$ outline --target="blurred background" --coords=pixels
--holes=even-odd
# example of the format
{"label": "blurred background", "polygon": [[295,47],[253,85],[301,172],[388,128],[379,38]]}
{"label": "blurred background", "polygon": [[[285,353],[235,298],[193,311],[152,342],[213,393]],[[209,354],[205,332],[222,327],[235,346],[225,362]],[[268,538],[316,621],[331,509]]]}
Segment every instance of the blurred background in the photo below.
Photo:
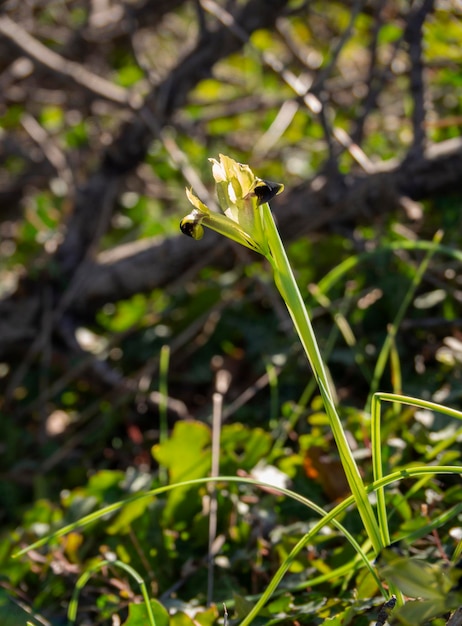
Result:
{"label": "blurred background", "polygon": [[[338,392],[347,426],[363,440],[371,390],[397,391],[461,408],[462,315],[461,241],[462,169],[462,6],[458,0],[312,0],[5,0],[0,12],[0,522],[5,543],[3,588],[47,616],[42,623],[59,624],[75,578],[105,546],[141,566],[156,593],[165,593],[180,580],[185,601],[204,602],[201,575],[192,580],[190,571],[203,572],[208,539],[199,492],[164,503],[157,531],[141,509],[115,531],[57,544],[51,555],[10,564],[11,551],[55,527],[131,492],[173,479],[207,475],[211,416],[217,373],[226,371],[222,473],[251,472],[260,461],[279,468],[298,490],[325,505],[344,495],[345,488],[307,364],[264,259],[210,232],[197,242],[180,234],[179,221],[190,209],[183,189],[189,187],[212,208],[215,201],[209,159],[222,153],[250,166],[259,177],[284,183],[286,190],[271,203]],[[217,593],[218,599],[261,590],[292,541],[277,539],[279,555],[272,552],[269,529],[296,523],[301,513],[291,502],[257,505],[249,494],[244,513],[231,489],[222,502],[223,552],[228,560]],[[391,463],[409,462],[434,442],[453,436],[453,460],[461,437],[444,422],[409,412],[390,423],[396,446],[390,453]],[[87,623],[110,623],[125,594],[105,581],[86,598]],[[391,324],[396,324],[387,366],[377,374],[376,363]],[[442,229],[444,247],[431,255],[433,236]],[[190,466],[175,466],[186,453]]]}

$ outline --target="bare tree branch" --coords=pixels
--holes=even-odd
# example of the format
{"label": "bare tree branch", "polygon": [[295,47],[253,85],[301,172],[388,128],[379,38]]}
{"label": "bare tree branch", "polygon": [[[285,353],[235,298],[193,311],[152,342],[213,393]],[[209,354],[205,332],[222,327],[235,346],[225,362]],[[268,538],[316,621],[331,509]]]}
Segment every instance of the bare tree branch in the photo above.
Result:
{"label": "bare tree branch", "polygon": [[71,80],[92,93],[121,105],[129,105],[131,96],[130,92],[119,86],[95,74],[80,64],[64,58],[44,45],[6,15],[2,15],[0,19],[0,34],[7,38],[25,54],[36,63],[42,65],[55,72]]}
{"label": "bare tree branch", "polygon": [[[191,89],[200,81],[209,76],[216,62],[241,48],[243,41],[224,26],[219,26],[215,31],[208,33],[205,40],[200,40],[194,49],[146,99],[143,106],[122,129],[118,137],[106,152],[99,170],[84,186],[77,190],[75,206],[67,228],[67,234],[57,254],[57,260],[65,275],[73,271],[84,258],[93,239],[95,217],[101,205],[109,201],[114,202],[107,194],[113,192],[114,184],[121,181],[123,175],[133,170],[144,158],[152,137],[152,126],[147,126],[145,120],[146,115],[161,128],[166,124],[174,111],[184,103]],[[250,0],[236,14],[235,19],[247,35],[258,29],[270,27],[289,0]]]}
{"label": "bare tree branch", "polygon": [[[367,222],[397,209],[402,195],[419,201],[437,194],[460,193],[460,182],[462,175],[462,138],[457,138],[432,146],[419,158],[396,163],[374,173],[351,176],[338,192],[328,188],[336,183],[336,179],[328,181],[318,176],[312,182],[300,185],[275,199],[274,206],[283,238],[288,242],[302,234],[331,228],[333,224]],[[219,264],[233,244],[219,245],[219,236],[208,231],[202,241],[195,241],[182,235],[161,240],[144,239],[113,250],[103,255],[100,262],[89,260],[80,267],[78,288],[70,293],[65,305],[69,313],[90,314],[106,303],[128,298],[135,294],[172,284],[187,272],[198,271],[202,264],[211,262],[211,254]],[[36,334],[37,316],[40,309],[39,294],[31,293],[27,302],[15,295],[0,302],[0,355],[31,340]],[[336,202],[332,203],[331,197],[337,197]]]}
{"label": "bare tree branch", "polygon": [[409,55],[411,63],[410,74],[410,90],[414,104],[412,114],[413,138],[413,142],[408,155],[410,158],[416,156],[422,152],[425,147],[426,136],[425,127],[425,98],[424,75],[423,52],[423,26],[426,18],[434,10],[434,0],[422,0],[419,6],[410,12],[408,19],[404,37],[409,46]]}
{"label": "bare tree branch", "polygon": [[[336,183],[332,180],[324,187],[318,179],[291,190],[274,200],[274,207],[283,237],[288,240],[298,237],[302,234],[327,229],[334,223],[368,221],[398,208],[400,196],[406,196],[415,200],[421,200],[439,193],[459,192],[462,173],[462,138],[434,145],[415,162],[403,161],[386,170],[364,175],[352,176],[340,194],[329,191],[326,186]],[[202,240],[197,241],[181,236],[158,241],[141,240],[118,251],[114,250],[105,257],[105,262],[89,266],[88,278],[79,293],[79,301],[72,305],[83,310],[94,309],[109,301],[113,301],[170,284],[206,255],[217,249],[218,236],[209,231]],[[332,205],[328,200],[335,195],[339,201]]]}
{"label": "bare tree branch", "polygon": [[[369,46],[369,66],[367,79],[365,81],[365,86],[367,90],[367,94],[362,103],[360,114],[354,122],[354,129],[351,135],[352,140],[359,145],[362,142],[365,123],[368,116],[372,110],[376,107],[377,99],[381,87],[383,87],[385,76],[385,71],[379,72],[378,59],[378,45],[379,35],[383,25],[383,10],[387,0],[378,0],[373,26],[371,30],[371,42]],[[397,48],[395,45],[395,53]]]}

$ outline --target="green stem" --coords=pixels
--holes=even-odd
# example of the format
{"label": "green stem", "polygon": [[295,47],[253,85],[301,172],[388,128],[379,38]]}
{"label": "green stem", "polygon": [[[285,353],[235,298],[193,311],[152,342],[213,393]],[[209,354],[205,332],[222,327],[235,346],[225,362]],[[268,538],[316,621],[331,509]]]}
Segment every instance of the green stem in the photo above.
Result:
{"label": "green stem", "polygon": [[70,625],[75,624],[77,613],[79,595],[81,590],[85,586],[92,575],[106,566],[111,566],[118,567],[124,570],[135,579],[139,586],[144,599],[148,620],[148,625],[152,626],[156,626],[155,618],[153,613],[149,596],[144,580],[131,566],[119,560],[103,560],[93,566],[81,575],[77,581],[74,590],[68,609],[68,620]]}
{"label": "green stem", "polygon": [[[168,373],[170,357],[170,347],[165,344],[161,348],[160,352],[159,367],[159,392],[160,396],[159,407],[159,441],[162,445],[168,438],[167,406],[168,402]],[[167,467],[160,465],[159,470],[159,476],[160,484],[167,484],[168,480],[168,476]]]}
{"label": "green stem", "polygon": [[266,231],[266,235],[271,255],[267,257],[273,267],[275,283],[287,307],[311,366],[320,391],[338,449],[341,461],[350,487],[366,530],[376,554],[380,552],[383,546],[380,530],[357,465],[347,440],[345,432],[336,408],[330,382],[306,308],[268,204],[263,204],[261,208]]}

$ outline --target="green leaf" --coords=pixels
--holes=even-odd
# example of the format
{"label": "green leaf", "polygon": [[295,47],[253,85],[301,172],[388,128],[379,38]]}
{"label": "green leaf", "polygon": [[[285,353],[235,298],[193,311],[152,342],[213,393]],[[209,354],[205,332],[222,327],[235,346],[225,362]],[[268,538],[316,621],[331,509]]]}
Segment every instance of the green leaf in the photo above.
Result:
{"label": "green leaf", "polygon": [[213,626],[216,622],[218,614],[217,606],[212,606],[206,610],[202,611],[194,616],[194,624],[202,626]]}
{"label": "green leaf", "polygon": [[380,556],[380,561],[385,561],[385,565],[379,565],[379,569],[382,575],[388,582],[392,582],[402,593],[412,598],[421,598],[438,602],[442,602],[454,583],[440,564],[430,564],[420,559],[398,556],[396,556],[393,552],[385,550]]}
{"label": "green leaf", "polygon": [[112,534],[129,533],[131,522],[142,515],[150,504],[150,499],[146,498],[143,498],[125,505],[112,523],[107,529],[108,534]]}
{"label": "green leaf", "polygon": [[37,621],[31,614],[31,613],[18,604],[2,589],[0,589],[0,624],[3,626],[19,626],[28,622],[34,626],[39,626],[42,622]]}
{"label": "green leaf", "polygon": [[235,607],[235,611],[238,618],[241,619],[245,618],[252,609],[254,607],[254,603],[248,600],[244,597],[237,594],[234,594]]}
{"label": "green leaf", "polygon": [[124,480],[125,475],[122,471],[114,470],[100,470],[89,479],[85,495],[93,495],[100,499],[104,497],[105,500],[109,500],[120,497],[120,488],[119,490],[120,483]]}
{"label": "green leaf", "polygon": [[177,611],[172,617],[170,621],[170,626],[194,626],[195,622],[185,613],[180,611]]}
{"label": "green leaf", "polygon": [[441,600],[437,602],[430,600],[426,600],[424,601],[414,601],[406,603],[404,606],[394,610],[393,615],[394,620],[406,626],[413,626],[428,623],[428,620],[444,614],[451,610],[455,609],[458,605],[457,603],[451,606],[445,601]]}
{"label": "green leaf", "polygon": [[[151,622],[149,620],[148,612],[145,604],[129,604],[129,616],[122,626],[149,626]],[[150,604],[155,621],[155,626],[169,626],[169,616],[165,607],[156,600],[151,600]]]}
{"label": "green leaf", "polygon": [[116,82],[120,85],[124,87],[129,87],[135,84],[144,77],[143,71],[135,65],[129,65],[120,69],[117,73],[116,78]]}
{"label": "green leaf", "polygon": [[170,438],[165,443],[154,445],[153,450],[153,456],[158,462],[169,470],[171,482],[177,482],[205,476],[210,466],[210,449],[211,435],[209,427],[199,421],[190,421],[188,422],[177,422]]}
{"label": "green leaf", "polygon": [[216,622],[218,615],[218,611],[216,606],[212,606],[205,610],[201,610],[195,613],[193,619],[183,611],[176,611],[175,614],[170,617],[170,626],[213,626]]}
{"label": "green leaf", "polygon": [[[154,446],[152,452],[155,459],[162,465],[168,469],[171,483],[208,476],[211,464],[211,435],[209,427],[200,422],[191,421],[189,422],[177,422],[171,436],[166,442]],[[198,488],[179,488],[169,492],[166,506],[163,512],[163,517],[165,524],[185,524],[185,520],[190,520],[200,509],[200,501],[197,495]]]}
{"label": "green leaf", "polygon": [[270,434],[259,428],[250,428],[240,423],[237,423],[224,426],[222,434],[221,446],[222,450],[221,455],[223,459],[223,471],[230,472],[238,468],[250,471],[261,459],[266,457],[270,450],[272,441]]}
{"label": "green leaf", "polygon": [[64,112],[62,108],[58,106],[54,105],[47,105],[43,107],[40,116],[40,121],[43,126],[49,131],[53,132],[61,129],[64,123]]}

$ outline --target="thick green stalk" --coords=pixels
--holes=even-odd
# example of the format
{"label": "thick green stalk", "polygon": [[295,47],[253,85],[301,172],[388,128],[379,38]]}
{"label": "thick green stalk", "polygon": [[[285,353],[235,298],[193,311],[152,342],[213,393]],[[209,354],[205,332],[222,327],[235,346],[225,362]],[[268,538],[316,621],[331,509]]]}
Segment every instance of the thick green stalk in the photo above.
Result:
{"label": "thick green stalk", "polygon": [[266,235],[271,255],[268,259],[273,267],[275,283],[287,307],[311,366],[319,388],[339,452],[340,458],[350,487],[366,530],[377,555],[383,547],[378,524],[367,495],[366,490],[345,434],[340,418],[336,409],[329,379],[305,305],[281,240],[268,204],[263,204],[261,208],[266,231]]}

